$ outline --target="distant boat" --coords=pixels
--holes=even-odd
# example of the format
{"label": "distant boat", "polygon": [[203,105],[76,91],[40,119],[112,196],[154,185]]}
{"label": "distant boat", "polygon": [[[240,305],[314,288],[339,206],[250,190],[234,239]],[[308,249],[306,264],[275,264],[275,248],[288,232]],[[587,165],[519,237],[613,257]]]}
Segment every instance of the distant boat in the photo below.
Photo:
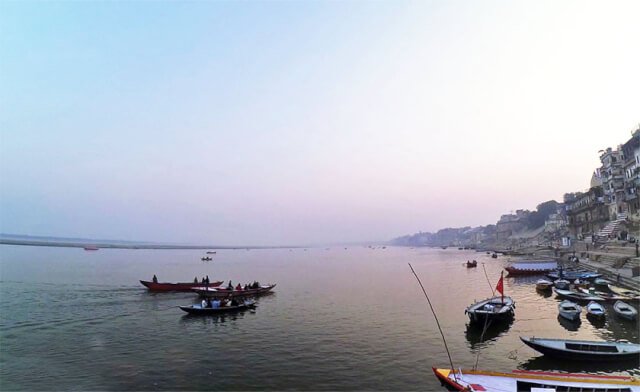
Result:
{"label": "distant boat", "polygon": [[206,254],[215,254],[218,252],[214,251],[207,251]]}
{"label": "distant boat", "polygon": [[207,256],[205,257],[201,257],[201,260],[204,261],[211,261],[212,259],[211,257]]}
{"label": "distant boat", "polygon": [[477,267],[477,262],[478,261],[474,260],[470,262],[468,260],[466,263],[466,267],[469,268],[473,268]]}
{"label": "distant boat", "polygon": [[536,371],[515,370],[511,373],[506,373],[491,371],[460,369],[455,370],[432,368],[435,375],[448,389],[459,391],[530,391],[536,389],[554,391],[613,391],[640,392],[640,381],[630,376],[599,375]]}
{"label": "distant boat", "polygon": [[601,304],[594,301],[590,301],[586,307],[587,317],[589,317],[597,319],[604,319],[606,314],[605,309]]}
{"label": "distant boat", "polygon": [[590,361],[607,361],[636,360],[640,359],[640,345],[631,343],[606,342],[558,339],[530,338],[520,337],[521,340],[530,347],[548,356],[562,359]]}
{"label": "distant boat", "polygon": [[539,279],[536,283],[536,289],[539,290],[543,291],[551,289],[553,287],[554,283],[550,281],[543,279]]}
{"label": "distant boat", "polygon": [[441,246],[442,249],[447,249],[447,246]]}
{"label": "distant boat", "polygon": [[95,251],[99,250],[99,247],[95,246],[85,246],[84,249],[86,251]]}
{"label": "distant boat", "polygon": [[491,254],[492,259],[493,258],[497,258],[498,257],[497,253],[492,253],[494,254]]}
{"label": "distant boat", "polygon": [[637,318],[638,311],[630,305],[622,301],[616,301],[613,306],[616,314],[623,318],[628,320],[633,321]]}
{"label": "distant boat", "polygon": [[555,270],[557,267],[557,262],[553,261],[529,261],[527,262],[515,262],[504,268],[511,275],[533,275],[544,274],[551,271]]}
{"label": "distant boat", "polygon": [[553,272],[547,273],[547,276],[552,279],[566,279],[572,281],[577,279],[582,280],[591,280],[602,276],[602,274],[586,271],[557,271]]}
{"label": "distant boat", "polygon": [[560,316],[568,320],[573,321],[579,320],[581,312],[581,307],[575,303],[567,300],[563,300],[558,306]]}
{"label": "distant boat", "polygon": [[563,279],[559,279],[554,281],[554,286],[559,289],[569,289],[570,285],[570,282],[567,280]]}
{"label": "distant boat", "polygon": [[235,289],[230,289],[223,287],[211,287],[207,288],[202,286],[191,289],[202,297],[211,298],[245,297],[262,295],[270,292],[277,284],[270,284],[268,285],[263,285],[257,288],[243,289],[239,290]]}

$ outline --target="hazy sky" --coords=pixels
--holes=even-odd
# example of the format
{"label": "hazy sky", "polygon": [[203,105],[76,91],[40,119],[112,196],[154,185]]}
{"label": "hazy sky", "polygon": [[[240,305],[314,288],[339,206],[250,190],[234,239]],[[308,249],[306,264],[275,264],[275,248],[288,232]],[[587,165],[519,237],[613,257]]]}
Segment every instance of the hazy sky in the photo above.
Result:
{"label": "hazy sky", "polygon": [[0,232],[9,233],[216,244],[296,244],[385,239],[421,230],[433,231],[443,227],[494,223],[502,214],[588,188],[592,170],[599,164],[598,150],[625,142],[640,121],[640,1],[447,1],[114,2],[0,2]]}

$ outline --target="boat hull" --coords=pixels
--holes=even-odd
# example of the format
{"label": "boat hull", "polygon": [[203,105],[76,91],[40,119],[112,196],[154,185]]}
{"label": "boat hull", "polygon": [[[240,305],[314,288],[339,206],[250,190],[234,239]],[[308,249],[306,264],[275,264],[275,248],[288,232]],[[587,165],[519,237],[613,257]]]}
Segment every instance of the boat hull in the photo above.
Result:
{"label": "boat hull", "polygon": [[[192,291],[192,289],[201,287],[204,285],[200,282],[196,283],[194,282],[170,283],[163,282],[161,283],[157,283],[149,281],[140,280],[140,283],[149,289],[149,291],[159,292],[180,291]],[[210,287],[215,287],[219,286],[224,282],[220,281],[216,281],[209,284]]]}
{"label": "boat hull", "polygon": [[464,391],[529,391],[533,388],[558,388],[555,390],[567,390],[571,388],[589,390],[588,388],[602,390],[607,388],[625,390],[636,392],[640,392],[640,381],[630,376],[617,376],[548,372],[530,371],[514,371],[510,373],[462,369],[454,371],[447,369],[432,368],[433,372],[443,385],[451,390]]}
{"label": "boat hull", "polygon": [[617,301],[613,307],[616,314],[620,317],[630,321],[636,321],[638,313],[636,309],[628,304],[621,301]]}
{"label": "boat hull", "polygon": [[229,306],[214,308],[202,308],[201,305],[181,306],[180,305],[180,309],[186,312],[191,315],[205,316],[216,315],[241,311],[249,309],[255,307],[255,303],[249,303],[236,306]]}
{"label": "boat hull", "polygon": [[[628,344],[626,352],[617,348],[615,343],[599,342],[579,341],[552,339],[543,339],[527,338],[519,337],[523,342],[533,349],[545,355],[556,358],[563,359],[585,361],[639,361],[640,347],[639,345]],[[557,347],[559,345],[565,344],[565,348]]]}
{"label": "boat hull", "polygon": [[471,323],[484,323],[488,321],[495,321],[504,322],[513,319],[514,315],[515,303],[511,297],[506,296],[504,297],[498,296],[477,302],[468,307],[465,312],[468,316]]}

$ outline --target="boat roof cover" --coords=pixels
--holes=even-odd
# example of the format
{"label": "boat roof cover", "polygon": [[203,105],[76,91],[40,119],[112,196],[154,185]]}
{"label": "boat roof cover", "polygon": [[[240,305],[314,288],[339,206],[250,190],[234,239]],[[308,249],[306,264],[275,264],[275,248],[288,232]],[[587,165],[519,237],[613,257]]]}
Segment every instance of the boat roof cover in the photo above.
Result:
{"label": "boat roof cover", "polygon": [[557,262],[521,262],[511,263],[511,267],[521,270],[549,270],[557,268]]}

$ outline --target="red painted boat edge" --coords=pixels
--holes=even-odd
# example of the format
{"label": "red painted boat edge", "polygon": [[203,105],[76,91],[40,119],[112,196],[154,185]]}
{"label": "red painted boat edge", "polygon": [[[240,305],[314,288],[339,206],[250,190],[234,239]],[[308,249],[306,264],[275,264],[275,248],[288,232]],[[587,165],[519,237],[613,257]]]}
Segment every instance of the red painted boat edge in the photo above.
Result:
{"label": "red painted boat edge", "polygon": [[432,367],[432,369],[437,378],[443,383],[445,383],[451,387],[454,388],[459,391],[463,391],[465,388],[459,384],[451,380],[447,377],[440,373],[438,368]]}

